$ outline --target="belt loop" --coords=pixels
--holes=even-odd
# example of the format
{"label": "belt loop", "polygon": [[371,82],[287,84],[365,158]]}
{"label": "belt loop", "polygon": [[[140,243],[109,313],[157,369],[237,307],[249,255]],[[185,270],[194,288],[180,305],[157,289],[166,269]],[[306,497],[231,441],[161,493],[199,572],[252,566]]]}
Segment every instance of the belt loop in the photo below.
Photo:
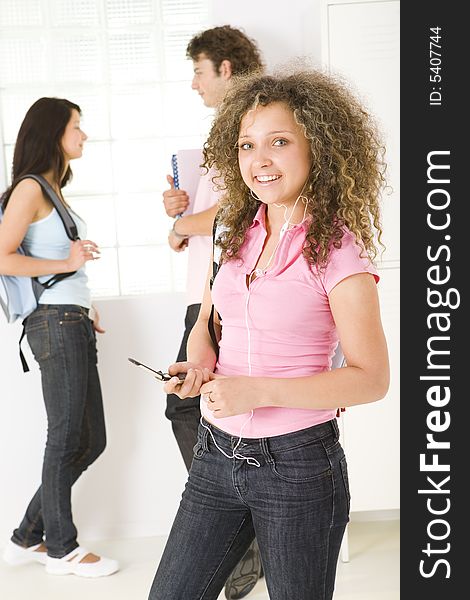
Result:
{"label": "belt loop", "polygon": [[[202,447],[204,451],[209,451],[208,438],[209,433],[205,426],[202,429],[201,441]],[[211,424],[206,421],[206,426],[211,428]]]}
{"label": "belt loop", "polygon": [[275,464],[274,463],[274,459],[271,454],[270,452],[269,445],[269,438],[261,438],[260,443],[261,448],[263,456],[265,457],[267,463],[271,465]]}
{"label": "belt loop", "polygon": [[339,439],[339,434],[340,436],[339,429],[339,428],[336,417],[335,419],[334,417],[330,422],[332,426],[334,437],[337,439]]}

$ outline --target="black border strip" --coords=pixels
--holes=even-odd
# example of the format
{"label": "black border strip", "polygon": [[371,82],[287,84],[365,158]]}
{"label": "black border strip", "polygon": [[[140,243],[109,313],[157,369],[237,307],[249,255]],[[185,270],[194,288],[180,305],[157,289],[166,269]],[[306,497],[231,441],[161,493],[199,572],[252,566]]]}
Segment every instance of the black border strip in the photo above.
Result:
{"label": "black border strip", "polygon": [[469,102],[465,92],[469,69],[467,64],[469,32],[463,14],[464,3],[427,1],[422,3],[407,1],[401,3],[401,378],[401,598],[407,600],[438,600],[465,597],[467,568],[463,565],[467,555],[465,544],[469,528],[463,505],[468,504],[464,483],[468,476],[464,461],[468,451],[462,444],[467,436],[469,395],[466,375],[468,350],[465,343],[470,329],[466,315],[468,280],[466,243],[469,237],[467,222],[466,158],[470,153],[465,147],[467,141]]}

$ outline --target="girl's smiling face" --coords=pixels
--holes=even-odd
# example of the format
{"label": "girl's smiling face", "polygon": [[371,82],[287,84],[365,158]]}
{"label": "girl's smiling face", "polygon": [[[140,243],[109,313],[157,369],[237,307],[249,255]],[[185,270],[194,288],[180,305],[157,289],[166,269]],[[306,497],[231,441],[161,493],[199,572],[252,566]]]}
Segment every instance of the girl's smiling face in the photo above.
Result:
{"label": "girl's smiling face", "polygon": [[311,156],[309,142],[305,136],[301,127],[296,122],[292,111],[283,102],[277,102],[264,106],[260,106],[246,113],[241,121],[238,145],[238,156],[241,175],[247,186],[267,205],[274,203],[293,206],[303,189],[311,168]]}

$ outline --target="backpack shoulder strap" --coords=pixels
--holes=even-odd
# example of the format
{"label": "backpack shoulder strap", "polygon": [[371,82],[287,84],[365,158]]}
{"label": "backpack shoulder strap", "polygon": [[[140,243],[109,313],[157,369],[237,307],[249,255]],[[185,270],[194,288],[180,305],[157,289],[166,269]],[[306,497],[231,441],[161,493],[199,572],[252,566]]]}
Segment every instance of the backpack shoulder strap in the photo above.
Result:
{"label": "backpack shoulder strap", "polygon": [[56,209],[62,221],[68,237],[73,241],[79,239],[77,227],[69,211],[47,180],[43,176],[36,174],[27,174],[16,180],[18,182],[24,179],[33,179],[39,183]]}
{"label": "backpack shoulder strap", "polygon": [[[16,183],[24,179],[34,179],[43,189],[57,211],[63,223],[66,233],[70,240],[75,241],[79,239],[77,227],[67,208],[47,180],[42,176],[38,174],[26,174],[18,179]],[[37,300],[45,289],[49,289],[52,285],[74,274],[76,271],[68,273],[54,274],[51,278],[44,282],[39,282],[38,277],[32,277],[32,285],[34,294]]]}

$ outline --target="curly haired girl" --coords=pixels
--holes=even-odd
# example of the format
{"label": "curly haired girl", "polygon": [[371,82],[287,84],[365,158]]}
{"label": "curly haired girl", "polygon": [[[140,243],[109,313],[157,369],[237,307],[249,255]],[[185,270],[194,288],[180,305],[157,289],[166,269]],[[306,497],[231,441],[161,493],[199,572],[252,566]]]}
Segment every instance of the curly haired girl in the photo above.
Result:
{"label": "curly haired girl", "polygon": [[[275,76],[251,75],[234,82],[218,111],[205,148],[205,164],[219,172],[218,187],[225,192],[218,217],[222,262],[211,290],[209,276],[199,318],[188,340],[188,362],[170,365],[169,373],[186,372],[184,383],[174,376],[165,388],[183,398],[201,393],[201,422],[188,482],[149,597],[216,599],[226,577],[256,534],[270,600],[332,599],[339,550],[349,515],[349,490],[346,459],[339,441],[336,408],[377,401],[386,395],[389,383],[389,364],[376,287],[379,277],[373,262],[381,234],[379,201],[384,179],[383,150],[370,117],[343,85],[315,70]],[[207,329],[213,304],[219,319],[220,338],[218,358]],[[332,370],[332,358],[340,343],[347,364],[344,368]]]}

